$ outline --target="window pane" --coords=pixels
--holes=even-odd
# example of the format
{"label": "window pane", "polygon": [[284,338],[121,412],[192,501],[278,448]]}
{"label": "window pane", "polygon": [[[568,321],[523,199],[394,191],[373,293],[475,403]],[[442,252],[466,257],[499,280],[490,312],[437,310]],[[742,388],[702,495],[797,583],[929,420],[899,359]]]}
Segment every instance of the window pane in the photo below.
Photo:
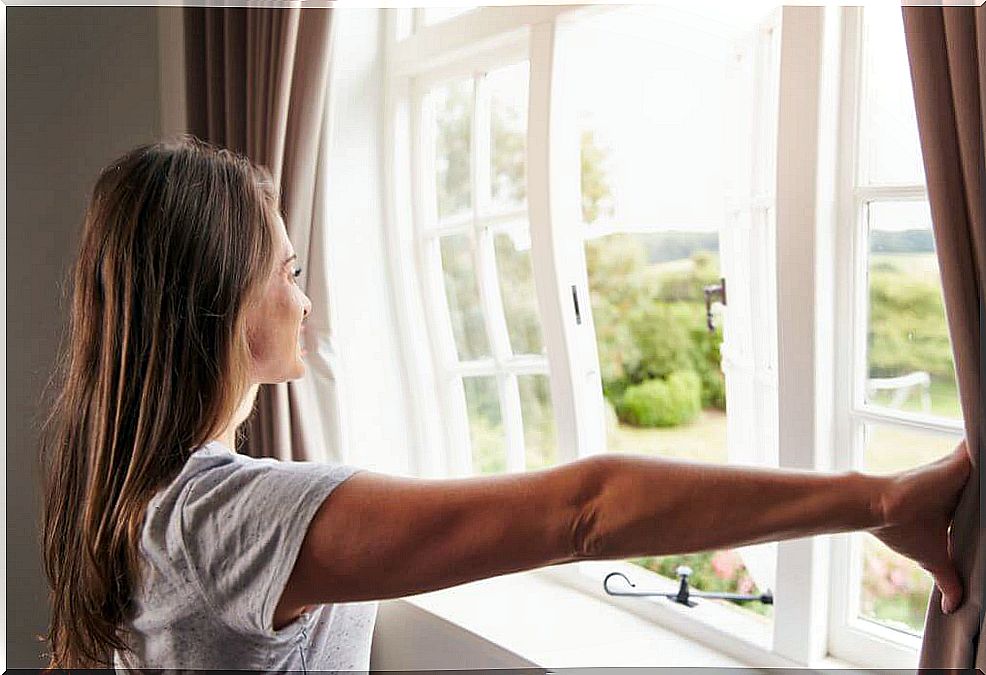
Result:
{"label": "window pane", "polygon": [[860,168],[863,182],[867,184],[924,184],[924,174],[907,53],[905,44],[901,8],[896,4],[878,5],[874,3],[863,8],[863,78],[860,129]]}
{"label": "window pane", "polygon": [[[933,583],[932,577],[915,563],[891,550],[874,537],[858,533],[854,535],[861,546],[862,558],[855,561],[861,577],[859,616],[895,628],[917,634],[923,633],[925,614]],[[913,430],[892,425],[868,424],[865,428],[865,450],[862,469],[870,473],[884,474],[907,470],[940,458],[952,452],[959,441],[960,437]]]}
{"label": "window pane", "polygon": [[454,337],[459,359],[464,361],[490,356],[490,350],[474,267],[471,239],[466,235],[459,234],[442,237],[440,243],[445,288]]}
{"label": "window pane", "polygon": [[735,43],[762,17],[765,2],[752,9],[745,3],[717,4],[715,12],[697,7],[681,9],[664,6],[633,6],[611,10],[583,21],[566,41],[563,75],[569,104],[565,114],[574,115],[582,161],[581,190],[583,222],[591,226],[613,223],[637,227],[659,224],[672,229],[715,229],[722,223],[724,196],[733,162],[709,160],[723,157],[723,148],[732,147],[735,136],[726,111],[735,109],[730,83],[735,77]]}
{"label": "window pane", "polygon": [[931,228],[928,202],[919,201],[873,202],[868,205],[869,243],[868,277],[869,301],[867,401],[875,405],[954,418],[961,416],[953,365],[953,358],[941,292],[941,281]]}
{"label": "window pane", "polygon": [[437,197],[437,214],[440,219],[469,211],[472,207],[471,162],[471,145],[473,108],[473,80],[467,77],[436,88],[432,92],[436,129],[435,168]]}
{"label": "window pane", "polygon": [[514,354],[544,354],[545,350],[541,329],[530,250],[530,235],[525,223],[524,228],[517,228],[507,233],[498,233],[494,239],[495,253],[500,290],[511,347]]}
{"label": "window pane", "polygon": [[431,25],[445,21],[475,9],[475,5],[465,7],[443,7],[421,8],[423,25]]}
{"label": "window pane", "polygon": [[936,460],[951,453],[961,439],[957,436],[921,431],[888,424],[868,424],[865,429],[866,439],[862,470],[873,473],[884,474],[907,470]]}
{"label": "window pane", "polygon": [[522,412],[527,469],[538,469],[556,465],[558,460],[557,455],[556,432],[551,401],[549,379],[544,375],[525,375],[517,377]]}
{"label": "window pane", "polygon": [[526,61],[521,63],[490,72],[488,78],[491,101],[491,189],[492,207],[494,211],[522,207],[526,202],[526,154],[529,66]]}
{"label": "window pane", "polygon": [[503,426],[496,379],[492,377],[463,377],[463,383],[469,420],[472,449],[473,468],[476,473],[486,474],[506,471],[506,438]]}

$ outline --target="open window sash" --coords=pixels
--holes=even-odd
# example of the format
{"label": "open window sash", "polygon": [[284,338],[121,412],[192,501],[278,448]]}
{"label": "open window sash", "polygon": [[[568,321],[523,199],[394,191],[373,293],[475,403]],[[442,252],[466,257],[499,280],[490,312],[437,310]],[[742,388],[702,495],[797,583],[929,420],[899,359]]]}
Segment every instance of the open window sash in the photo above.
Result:
{"label": "open window sash", "polygon": [[[734,145],[728,152],[734,163],[720,238],[720,262],[725,288],[725,302],[721,309],[723,332],[721,363],[725,381],[727,412],[727,453],[730,464],[778,467],[777,369],[777,333],[775,243],[776,202],[774,193],[777,146],[780,12],[779,8],[736,43],[732,88],[735,105],[723,112]],[[760,591],[776,588],[777,543],[743,546],[736,549]]]}

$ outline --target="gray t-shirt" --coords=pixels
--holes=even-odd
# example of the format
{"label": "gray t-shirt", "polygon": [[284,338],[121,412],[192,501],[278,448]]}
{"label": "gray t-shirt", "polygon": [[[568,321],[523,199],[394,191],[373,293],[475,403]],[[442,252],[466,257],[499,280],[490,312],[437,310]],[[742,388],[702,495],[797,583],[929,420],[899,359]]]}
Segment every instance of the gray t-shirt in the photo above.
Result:
{"label": "gray t-shirt", "polygon": [[277,631],[272,628],[273,613],[289,576],[311,519],[330,492],[359,469],[346,465],[257,459],[235,453],[219,442],[211,442],[195,451],[175,480],[155,495],[147,508],[141,542],[143,573],[141,588],[134,591],[134,612],[128,622],[130,652],[114,654],[116,668],[227,669],[278,671],[368,670],[370,645],[377,607],[377,602],[323,604]]}

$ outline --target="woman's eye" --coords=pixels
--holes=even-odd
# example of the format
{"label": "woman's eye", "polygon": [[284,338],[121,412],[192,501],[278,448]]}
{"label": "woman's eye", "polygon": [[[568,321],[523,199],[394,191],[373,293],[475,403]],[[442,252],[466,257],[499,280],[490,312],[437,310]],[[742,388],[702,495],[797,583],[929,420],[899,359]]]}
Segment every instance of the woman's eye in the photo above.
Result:
{"label": "woman's eye", "polygon": [[296,278],[299,278],[301,274],[302,270],[302,268],[301,267],[297,267],[292,270],[292,276]]}

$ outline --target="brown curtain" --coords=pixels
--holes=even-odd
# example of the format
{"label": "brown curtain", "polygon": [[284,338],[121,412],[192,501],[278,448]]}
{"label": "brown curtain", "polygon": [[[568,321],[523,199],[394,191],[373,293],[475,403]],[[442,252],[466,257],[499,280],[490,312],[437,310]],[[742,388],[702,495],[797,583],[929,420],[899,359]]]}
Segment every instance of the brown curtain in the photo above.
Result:
{"label": "brown curtain", "polygon": [[327,121],[329,64],[331,59],[332,9],[300,7],[300,2],[285,7],[186,7],[184,13],[188,131],[205,140],[240,152],[270,169],[281,190],[281,206],[287,230],[304,269],[301,285],[312,299],[313,310],[306,323],[318,349],[309,349],[308,372],[302,380],[260,387],[253,415],[248,422],[242,452],[285,459],[340,460],[343,445],[327,286],[322,198],[325,168],[319,164],[321,146],[328,143]]}
{"label": "brown curtain", "polygon": [[985,7],[906,7],[902,9],[931,211],[969,451],[974,473],[963,494],[953,523],[952,544],[965,592],[964,606],[948,617],[940,611],[940,594],[936,588],[929,605],[919,668],[986,668],[984,561],[986,548],[980,516],[982,495],[984,423],[984,306],[986,271],[986,171],[984,165],[984,128],[986,124],[986,17]]}

